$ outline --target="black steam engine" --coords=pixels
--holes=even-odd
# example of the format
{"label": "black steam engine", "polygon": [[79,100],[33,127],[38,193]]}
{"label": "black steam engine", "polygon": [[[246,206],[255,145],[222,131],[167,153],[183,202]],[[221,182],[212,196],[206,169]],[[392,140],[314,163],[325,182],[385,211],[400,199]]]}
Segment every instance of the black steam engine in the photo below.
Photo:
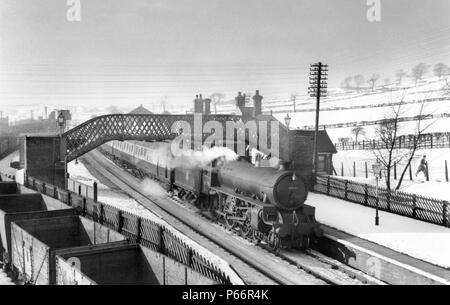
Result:
{"label": "black steam engine", "polygon": [[[257,90],[253,100],[253,107],[246,107],[246,96],[239,93],[236,99],[236,105],[240,109],[242,121],[256,120],[265,121],[275,121],[279,126],[279,167],[261,167],[248,162],[249,154],[237,160],[229,162],[222,162],[221,158],[215,159],[206,167],[189,167],[182,164],[170,162],[172,157],[168,149],[162,155],[159,145],[170,145],[166,143],[123,142],[119,141],[110,142],[102,146],[104,152],[117,162],[131,170],[136,176],[153,178],[165,185],[170,194],[197,205],[210,213],[212,217],[224,224],[229,228],[256,242],[264,242],[271,248],[288,247],[308,248],[311,240],[322,233],[315,219],[315,208],[305,204],[312,170],[312,141],[289,130],[272,116],[262,114],[262,97]],[[194,101],[194,112],[210,115],[209,99],[202,99],[200,94]],[[260,149],[254,138],[245,137],[245,144]]]}
{"label": "black steam engine", "polygon": [[130,170],[137,176],[141,178],[149,177],[158,181],[165,186],[170,195],[178,197],[185,201],[195,204],[204,211],[208,211],[213,218],[245,237],[257,242],[264,242],[273,250],[280,246],[287,247],[308,248],[311,239],[322,234],[319,226],[315,219],[315,208],[305,204],[308,191],[306,183],[292,171],[266,167],[257,167],[243,159],[224,163],[221,158],[215,160],[206,168],[177,166],[172,168],[170,160],[167,155],[161,155],[160,151],[131,142],[114,141],[102,146],[102,151],[118,164]]}

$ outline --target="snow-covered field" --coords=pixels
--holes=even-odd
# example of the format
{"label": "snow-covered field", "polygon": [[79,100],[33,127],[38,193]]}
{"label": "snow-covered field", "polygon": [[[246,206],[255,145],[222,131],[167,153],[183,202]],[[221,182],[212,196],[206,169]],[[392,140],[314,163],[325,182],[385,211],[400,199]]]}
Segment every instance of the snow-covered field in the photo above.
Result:
{"label": "snow-covered field", "polygon": [[[413,181],[409,181],[409,173],[407,170],[400,190],[403,191],[423,195],[429,197],[445,200],[450,200],[450,183],[445,181],[445,161],[447,160],[448,166],[450,171],[450,149],[428,149],[426,150],[418,150],[412,164]],[[333,156],[333,165],[339,177],[341,174],[341,167],[343,163],[344,175],[343,178],[360,182],[374,184],[375,180],[372,170],[372,165],[375,161],[375,157],[373,151],[340,151]],[[423,154],[427,156],[430,180],[428,183],[423,174],[419,173],[418,177],[414,176]],[[397,170],[397,176],[399,179],[404,164],[399,164]],[[368,179],[365,178],[365,161],[368,165]],[[356,177],[353,177],[353,162],[355,162],[356,168]],[[382,178],[380,182],[380,186],[385,186],[385,182]],[[397,185],[395,180],[391,182],[394,187]],[[390,177],[393,179],[393,172]]]}
{"label": "snow-covered field", "polygon": [[380,226],[374,226],[375,210],[334,198],[323,195],[311,193],[308,198],[307,204],[316,207],[316,217],[318,221],[324,224],[337,229],[411,256],[446,268],[450,268],[450,229],[448,228],[423,222],[389,213],[380,212]]}
{"label": "snow-covered field", "polygon": [[[344,92],[340,89],[338,93],[329,92],[329,97],[321,99],[321,109],[341,107],[364,106],[398,103],[403,100],[405,102],[420,101],[425,99],[444,98],[443,100],[424,103],[423,114],[438,114],[450,112],[450,95],[443,92],[447,82],[434,78],[430,78],[419,83],[416,87],[409,84],[405,86],[398,86],[392,85],[387,88],[377,88],[373,91],[366,89],[359,92]],[[391,106],[356,109],[320,111],[320,124],[334,124],[351,122],[372,121],[388,118],[392,111]],[[315,125],[315,112],[293,112],[293,102],[286,99],[278,100],[263,100],[263,111],[283,111],[273,114],[280,122],[284,122],[284,118],[288,112],[291,118],[290,128],[294,129]],[[305,95],[299,95],[296,100],[296,111],[315,109],[315,100]],[[351,133],[351,126],[342,128],[330,128],[326,130],[334,143],[341,137],[353,137]],[[450,131],[450,118],[440,118],[426,131],[431,132],[439,132]],[[413,117],[420,113],[421,103],[403,105],[401,109],[402,117]],[[401,126],[401,134],[408,134],[414,132],[415,122],[403,122]],[[229,113],[236,112],[236,107],[231,104],[217,106],[218,113]],[[372,139],[375,135],[375,125],[365,126],[366,137]]]}
{"label": "snow-covered field", "polygon": [[[101,202],[106,203],[120,209],[153,221],[161,225],[183,241],[189,246],[205,257],[211,262],[225,271],[229,271],[227,273],[230,277],[232,283],[239,284],[243,284],[242,281],[230,267],[228,263],[223,260],[219,257],[192,240],[188,238],[183,234],[161,219],[161,217],[145,208],[126,194],[118,190],[114,190],[99,182],[89,171],[82,162],[78,162],[76,165],[74,161],[68,164],[68,171],[71,177],[83,183],[92,184],[95,180],[98,184],[98,201]],[[142,187],[148,186],[148,182],[143,183]]]}

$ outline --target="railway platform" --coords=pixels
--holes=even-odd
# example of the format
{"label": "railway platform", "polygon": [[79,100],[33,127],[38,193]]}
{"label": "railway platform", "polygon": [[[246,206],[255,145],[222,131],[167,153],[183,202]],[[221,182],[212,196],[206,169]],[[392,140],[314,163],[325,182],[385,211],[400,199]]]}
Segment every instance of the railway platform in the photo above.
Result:
{"label": "railway platform", "polygon": [[380,212],[380,226],[374,226],[375,210],[324,195],[312,193],[308,198],[307,203],[316,207],[316,219],[323,224],[325,240],[319,247],[321,251],[344,263],[360,270],[364,271],[381,280],[393,284],[450,284],[450,237],[450,229],[440,226],[385,212]]}

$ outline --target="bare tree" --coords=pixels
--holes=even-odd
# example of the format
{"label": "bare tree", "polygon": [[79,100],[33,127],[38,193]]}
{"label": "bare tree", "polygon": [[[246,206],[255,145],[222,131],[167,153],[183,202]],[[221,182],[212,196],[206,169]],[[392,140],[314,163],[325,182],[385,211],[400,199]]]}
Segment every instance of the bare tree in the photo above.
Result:
{"label": "bare tree", "polygon": [[351,140],[351,138],[347,137],[340,137],[339,139],[338,137],[338,142],[342,144],[343,145],[348,144]]}
{"label": "bare tree", "polygon": [[211,94],[210,97],[212,101],[214,106],[214,110],[217,115],[217,105],[219,105],[221,101],[225,98],[225,94],[218,92]]}
{"label": "bare tree", "polygon": [[162,110],[162,113],[165,113],[166,111],[166,107],[168,98],[167,95],[165,95],[161,97],[160,102]]}
{"label": "bare tree", "polygon": [[395,75],[396,77],[397,84],[400,85],[402,84],[402,81],[405,76],[407,76],[407,73],[402,69],[401,69],[397,71]]}
{"label": "bare tree", "polygon": [[357,126],[353,128],[352,127],[351,132],[354,136],[355,134],[355,142],[358,142],[358,137],[361,135],[365,135],[365,131],[363,126]]}
{"label": "bare tree", "polygon": [[349,76],[345,78],[341,85],[341,86],[343,89],[347,89],[347,90],[351,88],[351,84],[352,78],[353,77]]}
{"label": "bare tree", "polygon": [[429,67],[430,66],[424,63],[420,63],[413,68],[411,72],[411,76],[415,84],[416,87],[417,85],[417,84],[423,77],[428,71]]}
{"label": "bare tree", "polygon": [[113,105],[108,105],[110,106],[106,107],[106,112],[109,114],[121,114],[123,113],[117,106]]}
{"label": "bare tree", "polygon": [[446,84],[444,85],[442,89],[443,91],[442,95],[445,96],[450,96],[450,84],[448,80],[446,80]]}
{"label": "bare tree", "polygon": [[375,130],[376,135],[377,135],[381,142],[383,144],[381,148],[375,149],[373,152],[376,158],[382,165],[386,170],[386,186],[389,191],[391,188],[391,172],[395,164],[400,162],[405,156],[398,152],[398,146],[399,120],[403,113],[402,105],[403,106],[404,95],[397,107],[391,107],[391,114],[387,115],[389,116],[383,120]]}
{"label": "bare tree", "polygon": [[298,95],[297,93],[292,93],[290,99],[290,100],[293,104],[293,111],[296,112],[296,102]]}
{"label": "bare tree", "polygon": [[372,92],[373,91],[376,83],[378,80],[380,76],[378,75],[380,74],[372,74],[370,78],[369,78],[367,82],[368,82],[371,87]]}
{"label": "bare tree", "polygon": [[442,63],[437,63],[434,67],[433,71],[435,76],[436,76],[440,79],[444,76],[448,74],[450,70],[449,71],[449,67],[446,64]]}
{"label": "bare tree", "polygon": [[419,145],[420,140],[425,131],[437,121],[437,119],[431,120],[428,124],[424,124],[423,117],[425,102],[422,102],[417,121],[416,122],[415,133],[407,148],[406,157],[406,162],[402,171],[396,187],[395,189],[397,190],[400,188],[407,170],[411,163],[411,162],[415,155]]}
{"label": "bare tree", "polygon": [[363,76],[359,74],[355,76],[354,75],[354,80],[356,87],[357,91],[358,90],[362,87],[361,86],[365,81]]}

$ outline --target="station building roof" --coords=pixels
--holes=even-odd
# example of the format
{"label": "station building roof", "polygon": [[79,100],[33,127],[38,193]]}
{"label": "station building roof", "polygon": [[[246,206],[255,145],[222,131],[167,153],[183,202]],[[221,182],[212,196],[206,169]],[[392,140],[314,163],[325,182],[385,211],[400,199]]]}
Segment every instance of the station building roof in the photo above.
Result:
{"label": "station building roof", "polygon": [[141,104],[140,106],[136,108],[129,112],[129,114],[153,114],[152,112],[147,109]]}
{"label": "station building roof", "polygon": [[[318,135],[317,148],[318,152],[335,154],[337,151],[328,134],[326,130],[319,130]],[[314,135],[315,131],[313,130],[292,130],[292,132],[294,132],[301,136],[308,136],[313,142],[314,138]]]}

